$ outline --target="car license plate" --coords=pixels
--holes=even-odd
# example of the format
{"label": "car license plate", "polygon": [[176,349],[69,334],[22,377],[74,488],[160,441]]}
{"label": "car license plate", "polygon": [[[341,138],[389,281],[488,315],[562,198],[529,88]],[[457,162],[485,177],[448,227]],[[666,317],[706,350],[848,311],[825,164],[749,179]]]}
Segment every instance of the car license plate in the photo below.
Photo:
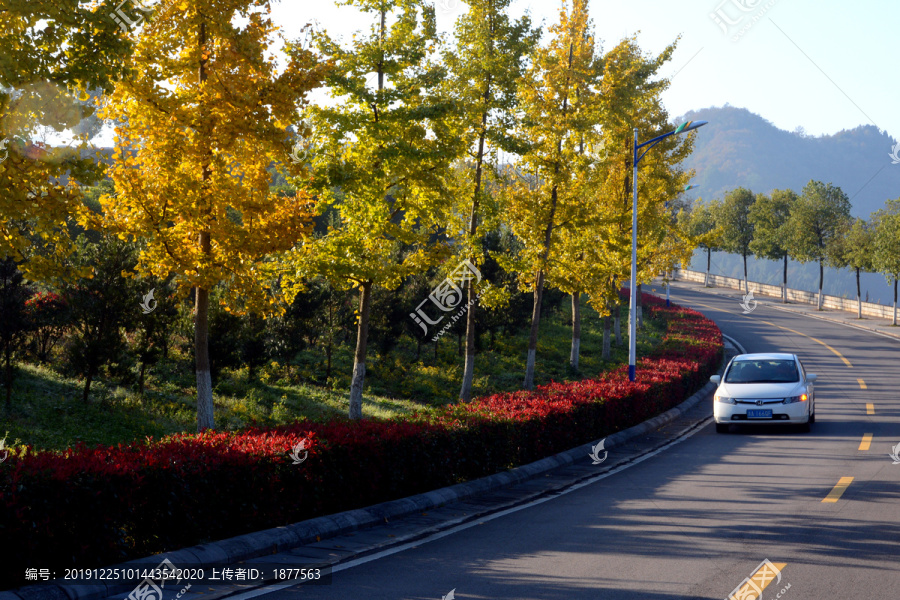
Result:
{"label": "car license plate", "polygon": [[772,418],[772,410],[770,409],[766,410],[762,409],[749,409],[747,412],[747,418],[768,418]]}

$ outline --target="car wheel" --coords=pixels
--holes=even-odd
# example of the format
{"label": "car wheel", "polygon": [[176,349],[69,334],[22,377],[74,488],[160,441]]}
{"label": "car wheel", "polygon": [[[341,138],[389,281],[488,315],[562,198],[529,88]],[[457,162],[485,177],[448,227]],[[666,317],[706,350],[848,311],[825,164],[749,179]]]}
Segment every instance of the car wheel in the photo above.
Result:
{"label": "car wheel", "polygon": [[816,422],[815,419],[815,413],[813,413],[809,418],[809,424],[813,424]]}
{"label": "car wheel", "polygon": [[728,433],[729,429],[729,425],[727,423],[725,424],[716,423],[715,428],[717,433]]}

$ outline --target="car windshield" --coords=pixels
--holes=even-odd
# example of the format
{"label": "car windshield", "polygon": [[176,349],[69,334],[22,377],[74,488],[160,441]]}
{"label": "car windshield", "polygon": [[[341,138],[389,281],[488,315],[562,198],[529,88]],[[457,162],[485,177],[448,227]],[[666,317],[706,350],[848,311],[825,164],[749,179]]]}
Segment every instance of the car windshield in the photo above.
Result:
{"label": "car windshield", "polygon": [[755,360],[745,360],[733,362],[725,378],[725,383],[783,383],[799,381],[799,374],[795,362],[791,360],[765,359],[757,359]]}

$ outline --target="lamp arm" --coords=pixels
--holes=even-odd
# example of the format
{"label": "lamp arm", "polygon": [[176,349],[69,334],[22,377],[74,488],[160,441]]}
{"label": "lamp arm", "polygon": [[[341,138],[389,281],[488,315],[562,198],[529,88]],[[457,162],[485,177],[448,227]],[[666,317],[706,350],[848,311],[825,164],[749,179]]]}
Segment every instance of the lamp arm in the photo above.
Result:
{"label": "lamp arm", "polygon": [[[662,140],[676,133],[673,131],[668,133],[658,136],[640,144],[635,146],[635,164],[637,164],[650,149],[657,144]],[[637,151],[644,147],[648,148],[642,153],[638,156],[638,152]]]}

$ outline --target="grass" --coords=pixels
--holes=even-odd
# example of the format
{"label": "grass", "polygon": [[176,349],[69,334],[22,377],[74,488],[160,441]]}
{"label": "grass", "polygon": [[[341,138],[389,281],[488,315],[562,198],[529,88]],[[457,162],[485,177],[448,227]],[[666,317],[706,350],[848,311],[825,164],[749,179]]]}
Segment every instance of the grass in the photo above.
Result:
{"label": "grass", "polygon": [[[19,363],[13,387],[12,412],[0,411],[0,433],[6,432],[7,446],[30,445],[37,450],[63,450],[78,443],[108,445],[196,430],[193,368],[183,355],[151,367],[143,397],[108,377],[98,379],[92,386],[90,403],[81,402],[81,381],[63,376],[47,366]],[[251,380],[247,368],[225,370],[213,381],[217,428],[238,429],[251,425],[280,425],[304,419],[319,421],[347,413],[353,342],[335,349],[332,377],[325,379],[323,351],[313,349],[299,354],[291,364],[269,363]],[[436,359],[432,343],[422,348],[420,359],[415,361],[416,343],[405,338],[389,354],[381,355],[370,347],[363,410],[365,417],[390,418],[456,401],[463,365],[455,337],[446,336],[439,343]],[[627,308],[623,312],[623,347],[613,345],[610,361],[601,360],[602,324],[600,317],[585,303],[582,308],[580,372],[573,372],[569,365],[571,334],[569,302],[542,318],[535,374],[535,384],[592,377],[627,362]],[[473,396],[520,389],[524,372],[528,329],[513,336],[497,336],[493,349],[484,349],[476,357]],[[644,355],[662,339],[663,325],[646,320],[638,338],[638,355]]]}

